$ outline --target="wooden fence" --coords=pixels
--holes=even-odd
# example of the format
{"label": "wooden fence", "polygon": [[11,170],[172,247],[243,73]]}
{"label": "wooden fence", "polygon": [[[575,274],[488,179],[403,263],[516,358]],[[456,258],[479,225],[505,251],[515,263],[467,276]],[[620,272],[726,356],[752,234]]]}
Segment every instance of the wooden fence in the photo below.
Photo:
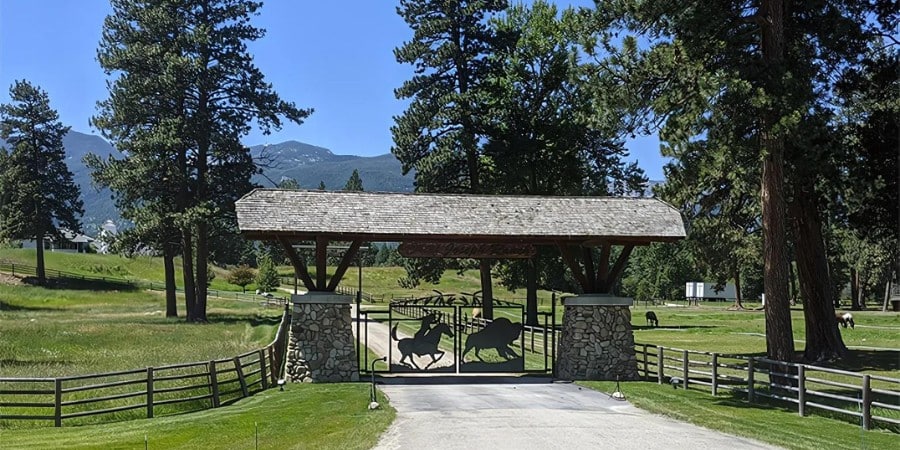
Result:
{"label": "wooden fence", "polygon": [[229,358],[105,373],[51,378],[0,378],[0,423],[5,420],[52,421],[55,427],[61,427],[64,420],[83,418],[79,423],[90,423],[132,419],[219,407],[276,385],[284,365],[287,329],[290,322],[290,309],[286,307],[275,338],[268,346]]}
{"label": "wooden fence", "polygon": [[709,388],[712,395],[718,395],[721,390],[743,393],[750,403],[763,399],[794,404],[801,416],[809,415],[812,409],[826,411],[826,415],[847,416],[858,419],[863,429],[869,430],[875,427],[898,429],[900,425],[900,379],[801,364],[775,361],[766,358],[693,351],[646,344],[635,344],[638,370],[645,378],[687,389],[693,386],[703,386]]}

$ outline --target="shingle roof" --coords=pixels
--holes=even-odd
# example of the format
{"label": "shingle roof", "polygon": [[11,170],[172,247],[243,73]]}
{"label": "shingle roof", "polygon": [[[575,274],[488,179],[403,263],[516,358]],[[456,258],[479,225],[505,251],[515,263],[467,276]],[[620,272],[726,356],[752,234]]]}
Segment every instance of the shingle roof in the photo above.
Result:
{"label": "shingle roof", "polygon": [[242,233],[249,238],[268,239],[283,237],[307,239],[322,235],[336,240],[353,238],[371,241],[400,241],[509,242],[603,241],[643,243],[676,240],[686,237],[681,214],[670,205],[653,198],[507,196],[444,194],[428,194],[256,189],[236,202],[238,224]]}

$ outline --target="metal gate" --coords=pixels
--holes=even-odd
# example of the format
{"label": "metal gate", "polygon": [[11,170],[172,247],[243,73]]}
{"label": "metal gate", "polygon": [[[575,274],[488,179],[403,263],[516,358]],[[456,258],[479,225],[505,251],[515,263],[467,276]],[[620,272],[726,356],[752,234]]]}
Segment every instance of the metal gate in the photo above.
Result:
{"label": "metal gate", "polygon": [[553,373],[556,343],[555,320],[555,306],[549,311],[538,311],[536,325],[526,325],[526,310],[522,304],[494,300],[493,321],[478,316],[481,303],[476,295],[438,294],[434,296],[415,299],[394,300],[386,307],[365,307],[357,303],[357,346],[361,373],[411,373],[434,374],[493,373]]}

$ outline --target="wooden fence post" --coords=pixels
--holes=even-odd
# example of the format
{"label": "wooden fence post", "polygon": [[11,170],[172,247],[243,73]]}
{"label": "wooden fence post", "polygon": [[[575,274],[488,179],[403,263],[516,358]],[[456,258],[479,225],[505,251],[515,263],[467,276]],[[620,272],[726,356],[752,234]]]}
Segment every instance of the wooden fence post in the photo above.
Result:
{"label": "wooden fence post", "polygon": [[216,371],[216,363],[214,360],[209,362],[209,372],[210,386],[212,397],[212,404],[214,408],[219,407],[219,389]]}
{"label": "wooden fence post", "polygon": [[862,396],[862,425],[864,430],[871,430],[871,405],[872,401],[871,396],[870,379],[870,375],[863,375]]}
{"label": "wooden fence post", "polygon": [[260,365],[260,376],[262,388],[265,391],[268,387],[268,376],[266,368],[266,359],[264,350],[261,348],[258,352],[258,356]]}
{"label": "wooden fence post", "polygon": [[805,384],[805,365],[798,365],[798,413],[801,417],[805,416],[806,399]]}
{"label": "wooden fence post", "polygon": [[55,379],[54,394],[54,415],[55,427],[61,427],[61,422],[62,416],[61,412],[62,394],[62,381],[59,377]]}
{"label": "wooden fence post", "polygon": [[711,391],[713,396],[717,396],[718,384],[718,379],[717,381],[718,373],[718,354],[713,352],[712,357],[712,368]]}
{"label": "wooden fence post", "polygon": [[684,389],[688,389],[689,385],[689,354],[687,350],[683,350],[683,383]]}
{"label": "wooden fence post", "polygon": [[647,344],[642,344],[643,352],[643,364],[644,378],[645,380],[649,378],[648,367],[648,365]]}
{"label": "wooden fence post", "polygon": [[275,351],[274,346],[268,346],[269,363],[271,375],[270,383],[273,385],[277,384],[278,378],[280,377],[280,373],[278,373],[281,367],[276,367],[275,358]]}
{"label": "wooden fence post", "polygon": [[147,418],[153,418],[154,408],[154,371],[153,367],[147,367],[147,388],[146,392],[147,400]]}
{"label": "wooden fence post", "polygon": [[240,384],[243,397],[247,397],[249,395],[246,380],[244,376],[239,356],[233,358],[236,372],[238,376],[238,379]]}
{"label": "wooden fence post", "polygon": [[660,345],[657,349],[657,366],[658,364],[657,373],[658,383],[663,385],[664,373],[664,348]]}
{"label": "wooden fence post", "polygon": [[748,395],[748,402],[752,403],[754,399],[754,359],[749,357],[748,362],[748,381],[747,379],[748,387],[747,391]]}

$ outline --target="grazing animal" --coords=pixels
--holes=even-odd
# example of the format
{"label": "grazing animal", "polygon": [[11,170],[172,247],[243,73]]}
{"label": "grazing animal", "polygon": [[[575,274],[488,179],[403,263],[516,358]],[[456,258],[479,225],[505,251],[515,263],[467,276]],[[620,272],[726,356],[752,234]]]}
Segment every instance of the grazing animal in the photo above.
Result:
{"label": "grazing animal", "polygon": [[522,328],[522,323],[512,323],[509,319],[503,318],[499,318],[490,322],[482,329],[466,337],[465,348],[462,354],[463,359],[470,350],[474,349],[476,358],[483,362],[485,361],[480,357],[479,352],[482,349],[495,348],[499,356],[508,360],[520,357],[509,347],[520,335]]}
{"label": "grazing animal", "polygon": [[852,314],[848,312],[835,312],[835,316],[837,324],[845,328],[849,325],[851,329],[855,327],[855,323]]}
{"label": "grazing animal", "polygon": [[658,319],[656,315],[653,311],[648,311],[645,313],[645,317],[648,325],[652,325],[654,327],[658,327],[659,325]]}
{"label": "grazing animal", "polygon": [[[399,362],[405,365],[411,366],[418,370],[426,370],[444,356],[445,352],[439,350],[438,346],[442,333],[452,338],[454,335],[449,326],[444,323],[439,323],[432,328],[425,331],[421,336],[417,336],[413,338],[407,338],[399,339],[397,336],[397,328],[399,323],[394,325],[392,332],[392,338],[398,342],[397,346],[402,356]],[[430,356],[432,361],[423,368],[418,367],[412,355],[421,356]],[[405,362],[408,358],[409,362]]]}

